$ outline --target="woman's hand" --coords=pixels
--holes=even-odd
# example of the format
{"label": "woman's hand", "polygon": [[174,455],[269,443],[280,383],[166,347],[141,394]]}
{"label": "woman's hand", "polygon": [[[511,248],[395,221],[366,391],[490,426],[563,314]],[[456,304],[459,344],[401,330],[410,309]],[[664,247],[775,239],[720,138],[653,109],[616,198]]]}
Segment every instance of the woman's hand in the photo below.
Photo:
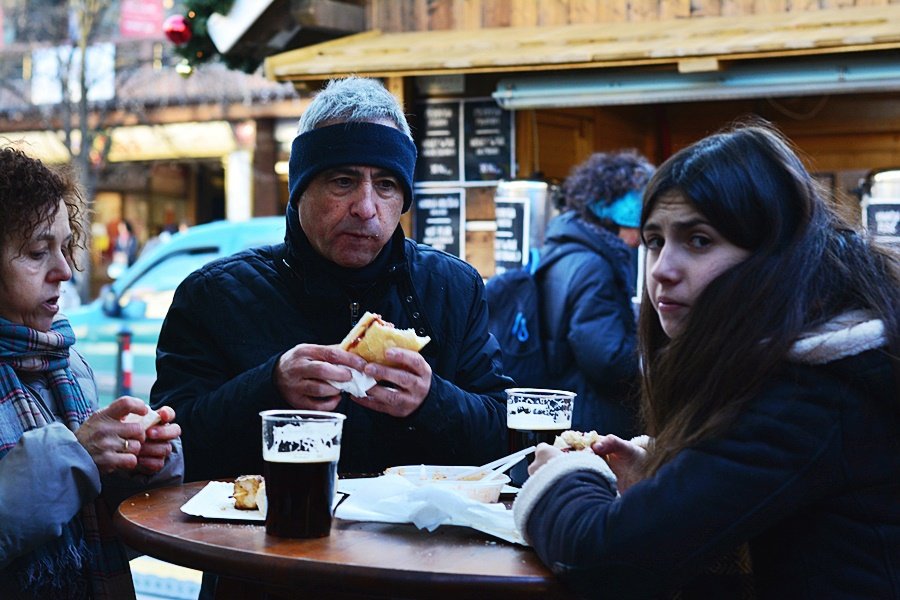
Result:
{"label": "woman's hand", "polygon": [[123,395],[105,408],[96,412],[83,423],[75,433],[78,440],[91,456],[101,473],[107,474],[117,470],[126,471],[138,470],[148,474],[160,471],[172,450],[171,441],[181,435],[180,426],[172,422],[175,417],[174,409],[163,407],[158,410],[160,422],[145,431],[138,422],[122,422],[123,418],[132,413],[142,416],[147,414],[149,408],[141,399]]}
{"label": "woman's hand", "polygon": [[181,435],[180,425],[174,423],[175,413],[171,407],[163,406],[157,412],[161,418],[159,423],[147,429],[144,443],[140,443],[140,450],[137,455],[138,459],[137,471],[149,474],[158,472],[163,468],[166,459],[172,451],[172,441]]}
{"label": "woman's hand", "polygon": [[533,476],[542,466],[551,460],[563,454],[562,450],[545,443],[539,443],[535,451],[535,456],[534,460],[528,468],[528,472],[529,476]]}
{"label": "woman's hand", "polygon": [[102,474],[107,474],[119,469],[124,470],[132,470],[138,466],[138,456],[146,434],[138,422],[124,423],[120,420],[130,413],[146,414],[148,408],[142,400],[124,395],[113,402],[109,406],[94,413],[82,424],[75,433],[77,439],[90,455]]}
{"label": "woman's hand", "polygon": [[617,478],[617,487],[619,492],[623,493],[642,478],[640,468],[646,458],[647,452],[645,448],[630,441],[623,440],[615,435],[605,435],[591,446],[592,451],[604,458]]}

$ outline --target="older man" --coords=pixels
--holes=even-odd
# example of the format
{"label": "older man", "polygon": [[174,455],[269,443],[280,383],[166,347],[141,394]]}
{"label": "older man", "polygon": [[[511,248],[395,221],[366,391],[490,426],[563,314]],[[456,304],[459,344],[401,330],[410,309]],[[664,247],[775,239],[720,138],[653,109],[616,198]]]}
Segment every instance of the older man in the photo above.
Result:
{"label": "older man", "polygon": [[[340,466],[341,472],[377,472],[388,466],[412,463],[477,464],[501,455],[506,447],[504,391],[512,382],[499,371],[499,348],[488,332],[482,277],[466,262],[405,238],[399,224],[400,215],[410,208],[416,152],[401,105],[377,81],[353,77],[330,82],[305,111],[291,151],[286,243],[257,249],[211,263],[191,275],[178,289],[160,335],[157,357],[158,380],[151,394],[152,404],[174,406],[182,432],[188,481],[262,471],[259,410],[293,408],[335,411],[346,414]],[[432,340],[420,353],[396,348],[389,351],[390,366],[371,363],[340,349],[337,344],[367,309]],[[351,380],[350,367],[364,372],[380,382],[361,398],[339,392],[331,383]]]}

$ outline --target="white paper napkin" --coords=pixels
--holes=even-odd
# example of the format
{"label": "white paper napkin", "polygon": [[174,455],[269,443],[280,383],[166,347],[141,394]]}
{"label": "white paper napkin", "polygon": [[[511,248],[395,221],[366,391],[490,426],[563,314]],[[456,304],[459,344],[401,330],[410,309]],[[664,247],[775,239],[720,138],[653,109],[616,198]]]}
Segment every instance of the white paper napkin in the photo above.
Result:
{"label": "white paper napkin", "polygon": [[338,484],[338,490],[349,495],[337,508],[335,517],[347,520],[398,523],[411,523],[422,529],[432,531],[441,525],[453,525],[470,527],[512,543],[527,545],[515,526],[511,510],[498,503],[487,504],[475,501],[453,490],[438,486],[423,485],[418,486],[398,475],[390,474],[375,478],[340,480]]}
{"label": "white paper napkin", "polygon": [[332,381],[326,381],[331,385],[339,390],[348,392],[355,397],[365,397],[367,390],[374,386],[377,382],[375,379],[355,369],[348,367],[351,374],[351,380],[342,382]]}

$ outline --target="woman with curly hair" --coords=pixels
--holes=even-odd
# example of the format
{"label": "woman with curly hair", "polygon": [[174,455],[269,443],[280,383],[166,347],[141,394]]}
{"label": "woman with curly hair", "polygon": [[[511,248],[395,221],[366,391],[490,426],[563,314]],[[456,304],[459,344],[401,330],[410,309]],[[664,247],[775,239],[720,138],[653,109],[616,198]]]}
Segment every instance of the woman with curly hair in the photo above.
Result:
{"label": "woman with curly hair", "polygon": [[544,332],[546,358],[552,378],[544,386],[577,392],[572,425],[574,429],[601,431],[629,438],[636,431],[638,370],[636,343],[636,325],[632,303],[635,286],[632,264],[633,251],[639,244],[638,230],[641,194],[654,170],[648,160],[633,150],[595,154],[574,169],[563,185],[564,200],[563,213],[549,224],[540,261],[546,267],[536,270],[541,292],[541,322]]}
{"label": "woman with curly hair", "polygon": [[762,598],[900,598],[900,336],[900,255],[877,245],[839,218],[786,139],[767,124],[757,122],[715,134],[675,154],[660,167],[645,191],[640,230],[648,253],[639,329],[643,384],[642,408],[649,438],[638,444],[607,435],[585,452],[563,453],[544,444],[538,448],[529,479],[513,506],[517,523],[544,562],[583,596],[623,598],[667,597],[680,589],[683,597],[732,598],[743,585],[737,577],[730,593],[714,587],[710,567],[735,549],[748,545],[756,596]]}
{"label": "woman with curly hair", "polygon": [[102,410],[98,408],[96,383],[89,367],[73,348],[74,336],[68,321],[59,313],[60,285],[72,277],[72,252],[82,241],[83,202],[67,169],[52,169],[11,147],[0,147],[0,386],[0,597],[15,599],[44,599],[135,598],[125,550],[112,528],[110,511],[124,498],[146,488],[181,481],[184,461],[175,444],[181,431],[169,406],[158,410],[160,422],[146,429],[127,415],[146,416],[150,410],[142,400],[124,395]]}

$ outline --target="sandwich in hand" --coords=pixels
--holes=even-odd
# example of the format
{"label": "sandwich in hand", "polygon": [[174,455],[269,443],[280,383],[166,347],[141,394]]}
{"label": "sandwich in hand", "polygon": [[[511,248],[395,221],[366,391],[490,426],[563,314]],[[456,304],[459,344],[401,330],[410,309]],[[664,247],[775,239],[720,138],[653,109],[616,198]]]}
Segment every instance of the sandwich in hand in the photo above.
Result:
{"label": "sandwich in hand", "polygon": [[391,364],[384,355],[387,350],[394,347],[420,351],[431,339],[427,336],[418,336],[413,329],[398,329],[391,323],[384,320],[377,314],[366,312],[343,340],[340,345],[341,349],[357,354],[367,361],[384,364]]}
{"label": "sandwich in hand", "polygon": [[148,409],[148,414],[141,416],[135,413],[130,413],[122,418],[122,422],[128,423],[135,422],[139,423],[142,429],[145,431],[150,427],[160,422],[162,417],[153,409]]}
{"label": "sandwich in hand", "polygon": [[[385,355],[386,350],[396,347],[418,351],[430,341],[430,336],[421,337],[415,334],[413,329],[399,330],[390,323],[382,319],[380,315],[367,311],[339,344],[341,349],[358,355],[368,362],[390,364]],[[350,369],[352,380],[344,382],[328,381],[329,384],[356,397],[365,397],[367,391],[377,383],[375,379],[355,369]]]}
{"label": "sandwich in hand", "polygon": [[555,438],[553,446],[564,451],[573,451],[590,450],[593,443],[599,441],[601,437],[596,431],[584,432],[568,430],[563,432]]}

